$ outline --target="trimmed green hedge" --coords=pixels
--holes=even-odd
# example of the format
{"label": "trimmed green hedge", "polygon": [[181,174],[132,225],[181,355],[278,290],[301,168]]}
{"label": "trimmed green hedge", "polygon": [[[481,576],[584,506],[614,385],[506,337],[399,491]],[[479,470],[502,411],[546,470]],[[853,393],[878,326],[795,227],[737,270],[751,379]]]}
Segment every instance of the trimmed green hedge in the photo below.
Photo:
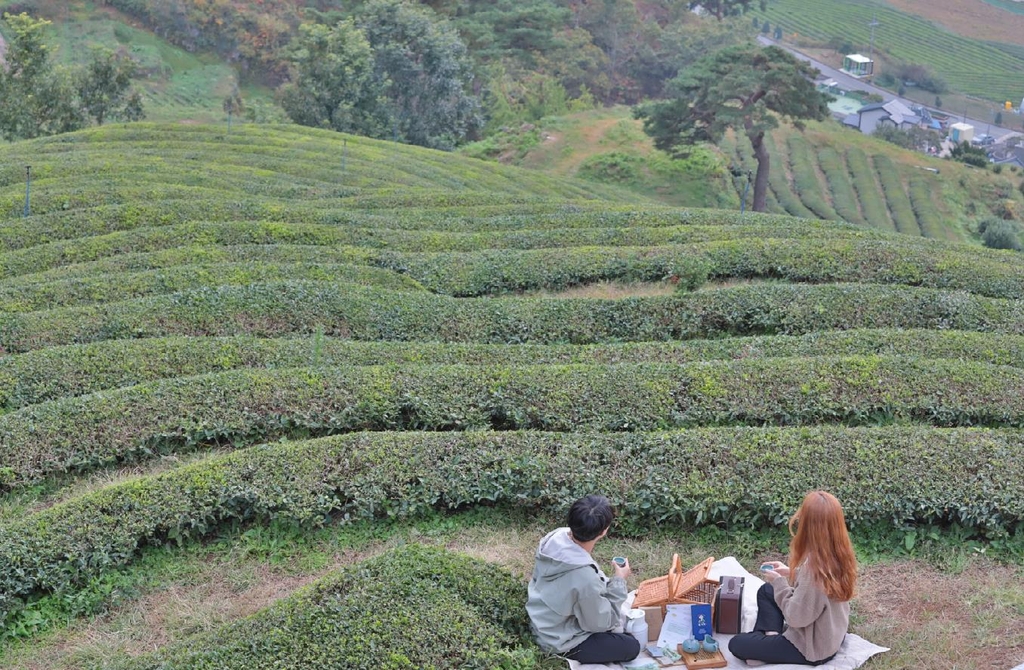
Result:
{"label": "trimmed green hedge", "polygon": [[[620,237],[633,244],[662,244],[687,235],[687,228],[753,227],[784,236],[826,231],[821,223],[758,214],[748,219],[727,211],[654,208],[644,209],[607,205],[605,210],[565,205],[559,210],[522,206],[509,210],[507,214],[469,216],[451,208],[436,211],[412,209],[383,213],[362,212],[307,203],[267,202],[224,203],[224,199],[204,199],[196,193],[191,200],[156,203],[141,197],[138,204],[95,208],[14,221],[0,230],[0,248],[6,254],[40,245],[128,232],[156,235],[160,229],[201,223],[213,231],[243,222],[273,226],[279,234],[315,238],[323,244],[350,244],[411,250],[468,250],[494,247],[527,248],[565,244],[617,244]],[[836,227],[836,234],[856,232],[848,226]],[[577,241],[570,231],[580,231],[585,241]],[[585,242],[587,234],[594,240]]]}
{"label": "trimmed green hedge", "polygon": [[[600,281],[656,281],[675,276],[685,289],[701,285],[707,278],[764,277],[806,282],[869,282],[960,289],[987,296],[1016,298],[1024,293],[1024,262],[1010,254],[900,238],[874,239],[879,233],[833,238],[746,238],[667,246],[563,247],[517,250],[499,248],[464,252],[411,253],[352,246],[332,246],[330,227],[240,223],[212,225],[202,224],[152,229],[30,248],[0,256],[0,268],[10,276],[34,274],[12,283],[12,289],[26,281],[69,278],[59,273],[36,274],[45,270],[133,251],[153,251],[199,242],[206,244],[252,245],[219,250],[165,253],[149,259],[140,257],[107,259],[89,270],[94,270],[166,262],[167,258],[187,259],[189,255],[226,257],[236,262],[260,258],[272,263],[291,262],[372,265],[404,273],[436,292],[458,296],[476,296],[536,289],[558,289]],[[291,245],[329,245],[327,248]]]}
{"label": "trimmed green hedge", "polygon": [[843,157],[835,148],[827,146],[817,149],[817,157],[819,166],[825,176],[828,183],[837,214],[843,220],[864,226],[868,225],[861,213],[858,198],[851,183],[851,178]]}
{"label": "trimmed green hedge", "polygon": [[322,331],[327,335],[363,341],[389,340],[494,343],[587,343],[697,339],[729,335],[800,334],[824,330],[890,327],[1024,333],[1024,301],[980,297],[965,293],[916,288],[845,284],[810,286],[771,284],[752,285],[674,296],[612,300],[588,299],[541,300],[526,298],[458,299],[421,292],[395,292],[323,282],[282,282],[199,290],[108,304],[20,314],[0,314],[0,352],[14,353],[65,344],[172,335],[253,335],[266,337]]}
{"label": "trimmed green hedge", "polygon": [[215,444],[243,445],[284,436],[311,436],[363,430],[458,430],[501,429],[638,431],[706,425],[807,425],[839,422],[858,426],[912,420],[942,426],[1024,426],[1024,369],[956,361],[869,357],[759,359],[678,365],[637,364],[577,366],[423,366],[320,369],[247,370],[168,380],[32,406],[0,417],[0,485],[21,485],[57,472],[80,471],[128,459]]}
{"label": "trimmed green hedge", "polygon": [[186,265],[132,273],[128,272],[40,283],[0,283],[0,312],[20,312],[42,310],[86,304],[110,302],[200,288],[249,284],[258,282],[290,280],[320,280],[374,287],[396,291],[424,291],[419,282],[390,270],[366,266],[307,262],[291,263],[209,263]]}
{"label": "trimmed green hedge", "polygon": [[889,210],[897,231],[904,234],[915,236],[923,235],[901,177],[895,165],[888,156],[879,154],[872,157],[874,166],[885,195]]}
{"label": "trimmed green hedge", "polygon": [[861,149],[854,147],[846,148],[845,156],[852,178],[852,185],[856,192],[863,214],[869,225],[881,230],[894,231],[895,227],[889,215],[884,196],[876,180],[874,171],[869,164],[867,155]]}
{"label": "trimmed green hedge", "polygon": [[533,670],[542,656],[531,635],[524,605],[527,595],[524,580],[497,566],[441,549],[408,545],[336,572],[276,604],[249,617],[184,642],[114,665],[124,670],[267,670],[283,668],[343,668],[350,670]]}
{"label": "trimmed green hedge", "polygon": [[243,368],[325,367],[398,364],[475,365],[612,364],[625,363],[689,363],[709,360],[854,355],[916,356],[927,359],[953,359],[1024,368],[1024,336],[959,331],[883,330],[828,331],[798,336],[767,336],[672,342],[631,343],[600,345],[485,345],[452,343],[356,342],[329,337],[302,337],[262,339],[243,336],[224,338],[157,338],[138,340],[111,340],[92,344],[50,348],[0,358],[0,409],[10,410],[51,400],[159,380]]}
{"label": "trimmed green hedge", "polygon": [[850,523],[887,522],[894,524],[954,522],[995,535],[1019,528],[1024,515],[1024,431],[1014,430],[957,429],[893,426],[884,429],[831,427],[694,429],[679,432],[550,434],[534,432],[366,433],[309,441],[272,444],[214,457],[162,474],[110,485],[0,526],[0,614],[16,610],[24,599],[41,592],[66,593],[100,572],[131,562],[142,545],[202,537],[227,519],[281,519],[316,525],[331,516],[346,519],[413,516],[434,509],[454,509],[480,504],[509,504],[560,511],[585,492],[602,491],[618,506],[620,531],[645,532],[655,523],[670,526],[715,522],[739,527],[783,523],[808,490],[825,487],[840,497]]}
{"label": "trimmed green hedge", "polygon": [[791,135],[787,140],[788,150],[791,170],[794,177],[796,193],[807,208],[814,212],[817,217],[828,220],[839,219],[837,213],[822,194],[828,190],[820,181],[815,167],[815,161],[811,144],[803,137],[796,135]]}
{"label": "trimmed green hedge", "polygon": [[493,250],[463,253],[399,254],[369,262],[407,273],[430,289],[445,294],[468,297],[542,288],[555,289],[606,280],[653,281],[676,275],[683,290],[699,286],[708,278],[774,278],[813,283],[862,282],[958,289],[992,297],[1018,298],[1024,294],[1024,263],[1003,253],[984,256],[978,252],[935,245],[901,244],[899,240],[848,239],[748,239],[679,246],[651,247],[587,247],[517,251]]}
{"label": "trimmed green hedge", "polygon": [[[377,258],[381,254],[374,249],[442,250],[470,251],[491,248],[538,248],[603,244],[659,244],[728,239],[732,237],[796,237],[826,234],[822,224],[784,218],[785,225],[776,225],[764,216],[747,221],[716,212],[675,210],[666,214],[630,211],[618,216],[613,214],[523,218],[521,226],[506,226],[503,218],[492,224],[494,231],[474,229],[453,232],[383,227],[395,224],[394,217],[373,217],[356,220],[360,227],[351,227],[348,222],[283,222],[261,218],[244,222],[237,213],[226,221],[210,222],[204,220],[153,225],[150,221],[131,226],[131,230],[120,230],[101,218],[96,224],[102,233],[83,237],[77,221],[69,222],[68,239],[52,239],[61,236],[31,225],[24,231],[12,230],[12,238],[24,242],[25,236],[41,235],[41,243],[8,250],[0,255],[0,277],[12,277],[130,253],[162,251],[189,245],[294,244],[325,246],[359,245],[364,258]],[[891,239],[873,231],[868,232],[845,226],[830,232],[828,236]],[[422,216],[405,223],[409,226],[426,225]],[[343,214],[350,219],[356,215],[346,209]]]}
{"label": "trimmed green hedge", "polygon": [[923,236],[938,239],[949,239],[948,228],[943,222],[943,218],[933,198],[941,196],[941,184],[922,175],[915,175],[910,178],[908,192],[911,203]]}

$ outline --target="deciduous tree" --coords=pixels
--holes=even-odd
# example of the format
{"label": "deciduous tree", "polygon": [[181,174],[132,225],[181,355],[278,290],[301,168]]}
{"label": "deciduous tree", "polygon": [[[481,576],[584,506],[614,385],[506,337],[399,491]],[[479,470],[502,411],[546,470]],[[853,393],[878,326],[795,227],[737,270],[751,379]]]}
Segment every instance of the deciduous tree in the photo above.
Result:
{"label": "deciduous tree", "polygon": [[322,25],[306,25],[301,28],[300,46],[293,56],[295,71],[292,82],[282,88],[280,97],[283,108],[294,122],[306,126],[321,127],[373,137],[382,137],[387,127],[387,118],[383,105],[383,82],[374,77],[373,53],[364,33],[349,19],[338,23],[332,28]]}
{"label": "deciduous tree", "polygon": [[[692,0],[689,4],[690,8],[693,9],[700,7],[720,20],[727,16],[735,15],[744,13],[749,10],[751,5],[754,4],[754,0]],[[767,5],[767,0],[758,0],[758,5],[763,12]]]}
{"label": "deciduous tree", "polygon": [[751,45],[728,48],[708,56],[682,72],[667,86],[670,99],[641,106],[635,110],[635,117],[644,119],[644,129],[654,140],[656,147],[678,157],[685,157],[697,142],[718,142],[729,127],[742,131],[751,142],[758,165],[754,186],[753,210],[765,211],[770,159],[764,140],[765,133],[779,125],[778,117],[789,119],[799,129],[804,119],[825,119],[828,114],[828,96],[816,90],[812,78],[816,70],[778,47],[759,48]]}
{"label": "deciduous tree", "polygon": [[74,87],[68,72],[54,66],[48,45],[44,42],[44,30],[51,22],[36,19],[24,13],[16,15],[4,14],[4,19],[10,28],[11,37],[5,58],[6,66],[0,69],[0,134],[7,140],[25,139],[74,130],[84,125],[84,118],[75,103]]}
{"label": "deciduous tree", "polygon": [[136,63],[130,58],[106,49],[98,49],[78,77],[78,93],[83,111],[99,125],[110,119],[133,121],[144,117],[140,94],[131,88],[132,79],[137,69]]}
{"label": "deciduous tree", "polygon": [[374,81],[380,83],[386,100],[392,140],[441,149],[451,149],[482,124],[479,99],[468,91],[473,77],[472,66],[466,47],[453,27],[429,8],[400,0],[370,0],[357,20],[373,51]]}

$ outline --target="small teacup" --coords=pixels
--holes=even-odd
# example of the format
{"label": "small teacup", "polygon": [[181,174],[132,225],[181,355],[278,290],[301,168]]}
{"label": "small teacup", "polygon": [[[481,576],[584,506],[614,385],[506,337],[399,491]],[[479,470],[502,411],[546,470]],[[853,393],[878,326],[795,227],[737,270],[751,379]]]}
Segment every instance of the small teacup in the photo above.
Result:
{"label": "small teacup", "polygon": [[681,644],[681,646],[684,651],[688,653],[696,653],[700,651],[701,647],[701,643],[697,639],[693,638],[685,639]]}
{"label": "small teacup", "polygon": [[701,643],[701,645],[706,652],[711,653],[716,653],[719,649],[719,643],[712,636],[711,634],[706,635]]}

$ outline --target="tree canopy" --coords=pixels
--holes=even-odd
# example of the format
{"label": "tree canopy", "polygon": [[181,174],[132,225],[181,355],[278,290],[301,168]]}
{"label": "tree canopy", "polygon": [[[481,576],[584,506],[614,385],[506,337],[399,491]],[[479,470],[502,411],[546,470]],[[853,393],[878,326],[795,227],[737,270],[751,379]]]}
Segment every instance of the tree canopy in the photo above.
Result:
{"label": "tree canopy", "polygon": [[467,90],[473,75],[466,48],[453,28],[429,9],[396,0],[372,0],[355,19],[344,20],[331,27],[320,25],[303,26],[300,46],[293,58],[296,72],[292,83],[282,89],[282,103],[292,120],[303,125],[317,126],[440,149],[450,149],[480,126],[479,100]]}
{"label": "tree canopy", "polygon": [[96,50],[85,67],[73,69],[54,65],[50,48],[43,39],[49,22],[22,13],[17,15],[4,14],[4,19],[10,28],[11,37],[5,58],[7,67],[0,68],[0,136],[7,140],[26,139],[76,130],[88,124],[91,119],[100,125],[110,118],[136,120],[144,116],[141,97],[131,89],[131,78],[136,66],[129,58],[109,51]]}
{"label": "tree canopy", "polygon": [[[726,16],[731,16],[744,13],[749,10],[755,0],[693,0],[688,4],[691,9],[699,7],[721,20]],[[766,8],[767,4],[767,0],[758,0],[759,7],[763,12]]]}
{"label": "tree canopy", "polygon": [[751,142],[758,165],[754,186],[753,210],[765,211],[770,159],[764,143],[765,133],[778,126],[780,116],[790,121],[798,128],[802,128],[802,119],[827,119],[829,97],[816,89],[812,80],[816,70],[780,48],[744,45],[724,49],[700,60],[669,83],[667,100],[646,104],[635,109],[635,116],[644,120],[644,129],[653,139],[656,147],[675,156],[686,156],[696,142],[719,142],[727,129],[742,131]]}

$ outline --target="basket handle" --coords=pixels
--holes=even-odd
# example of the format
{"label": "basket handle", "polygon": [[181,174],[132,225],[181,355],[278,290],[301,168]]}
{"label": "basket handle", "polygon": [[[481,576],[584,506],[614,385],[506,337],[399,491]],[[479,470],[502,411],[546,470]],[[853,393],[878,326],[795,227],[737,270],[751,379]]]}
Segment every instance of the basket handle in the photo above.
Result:
{"label": "basket handle", "polygon": [[667,577],[669,598],[675,597],[679,583],[683,574],[682,565],[678,554],[674,554],[673,557],[671,566]]}

